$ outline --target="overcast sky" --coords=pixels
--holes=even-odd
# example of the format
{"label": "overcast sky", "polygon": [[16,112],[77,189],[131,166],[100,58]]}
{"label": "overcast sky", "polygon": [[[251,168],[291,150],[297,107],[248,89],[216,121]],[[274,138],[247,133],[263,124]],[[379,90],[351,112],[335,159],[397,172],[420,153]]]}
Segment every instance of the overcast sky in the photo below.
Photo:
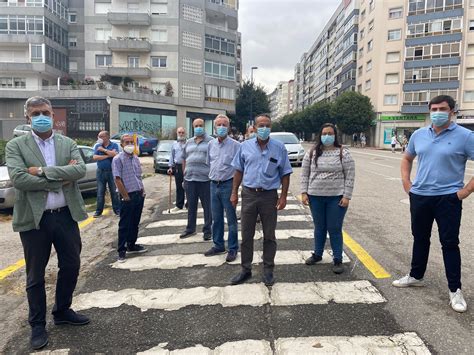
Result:
{"label": "overcast sky", "polygon": [[254,71],[254,81],[258,84],[262,84],[271,93],[278,82],[292,79],[294,75],[294,67],[304,53],[311,47],[318,35],[340,3],[340,0],[240,0],[239,17],[239,30],[242,34],[242,41],[243,79],[250,79],[250,68],[255,66],[259,69]]}

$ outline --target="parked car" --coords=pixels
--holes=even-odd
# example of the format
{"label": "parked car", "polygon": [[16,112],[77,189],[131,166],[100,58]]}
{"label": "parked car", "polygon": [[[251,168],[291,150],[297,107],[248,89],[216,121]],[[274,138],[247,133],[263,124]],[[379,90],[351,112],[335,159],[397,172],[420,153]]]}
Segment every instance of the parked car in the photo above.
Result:
{"label": "parked car", "polygon": [[19,136],[28,134],[31,130],[31,125],[27,124],[22,124],[15,127],[15,129],[13,131],[13,137],[17,137]]}
{"label": "parked car", "polygon": [[164,140],[159,143],[157,149],[153,153],[154,169],[156,173],[162,172],[166,172],[168,169],[168,165],[170,158],[171,154],[171,150],[174,140]]}
{"label": "parked car", "polygon": [[[93,155],[94,151],[93,148],[85,146],[78,146],[81,155],[86,165],[86,175],[78,181],[79,188],[81,192],[95,192],[97,189],[96,173],[97,165],[95,161],[93,161]],[[0,209],[12,208],[14,204],[15,196],[13,185],[9,177],[6,164],[5,165],[0,166]]]}
{"label": "parked car", "polygon": [[292,165],[301,166],[305,153],[305,151],[300,141],[295,134],[288,132],[274,132],[270,133],[270,137],[279,141],[285,144],[286,149],[287,149],[290,162]]}
{"label": "parked car", "polygon": [[132,135],[135,133],[137,133],[138,137],[138,142],[139,146],[140,154],[141,155],[146,153],[151,155],[153,153],[153,149],[157,147],[158,143],[158,139],[144,133],[140,133],[134,132],[121,132],[123,133],[116,134],[111,137],[111,141],[112,141],[120,145],[120,138],[123,134],[128,133]]}

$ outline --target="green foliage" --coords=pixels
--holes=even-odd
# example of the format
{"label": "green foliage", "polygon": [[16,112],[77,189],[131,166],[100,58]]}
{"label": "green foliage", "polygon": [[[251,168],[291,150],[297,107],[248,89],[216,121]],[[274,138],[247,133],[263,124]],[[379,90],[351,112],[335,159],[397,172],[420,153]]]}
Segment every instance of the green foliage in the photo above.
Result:
{"label": "green foliage", "polygon": [[165,88],[165,96],[170,97],[172,97],[174,95],[174,91],[171,83],[168,81],[167,83],[166,81]]}
{"label": "green foliage", "polygon": [[336,99],[331,110],[331,115],[337,123],[339,129],[343,132],[350,135],[354,133],[365,132],[370,128],[374,117],[373,107],[368,97],[356,92],[345,92]]}
{"label": "green foliage", "polygon": [[7,143],[8,142],[4,140],[0,140],[0,165],[3,165],[5,162],[5,147]]}
{"label": "green foliage", "polygon": [[253,120],[258,114],[267,113],[270,111],[268,98],[263,86],[257,86],[249,80],[245,80],[241,85],[237,92],[236,107],[236,113],[235,118],[232,123],[240,132],[245,132],[247,123],[251,119]]}
{"label": "green foliage", "polygon": [[92,147],[95,145],[96,141],[96,140],[93,139],[77,138],[75,139],[74,139],[77,144],[78,145],[82,145]]}

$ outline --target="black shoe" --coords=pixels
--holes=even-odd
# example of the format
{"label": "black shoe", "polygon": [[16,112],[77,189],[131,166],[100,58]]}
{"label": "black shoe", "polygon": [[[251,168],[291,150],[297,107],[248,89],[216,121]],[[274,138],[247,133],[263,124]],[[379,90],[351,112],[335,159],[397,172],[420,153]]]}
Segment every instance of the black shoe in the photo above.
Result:
{"label": "black shoe", "polygon": [[59,314],[54,315],[54,324],[57,325],[67,324],[74,325],[85,325],[89,323],[90,319],[86,316],[77,313],[71,309],[69,309]]}
{"label": "black shoe", "polygon": [[208,257],[217,255],[225,253],[225,249],[223,250],[219,250],[214,247],[212,247],[212,248],[205,252],[204,255],[204,256]]}
{"label": "black shoe", "polygon": [[37,350],[38,350],[44,347],[48,344],[48,336],[44,326],[39,325],[37,326],[32,327],[32,330],[30,342],[32,349]]}
{"label": "black shoe", "polygon": [[226,262],[230,262],[228,263],[235,261],[237,256],[237,250],[229,250],[229,251],[226,257]]}
{"label": "black shoe", "polygon": [[204,241],[210,241],[212,238],[212,234],[210,233],[204,233],[203,238]]}
{"label": "black shoe", "polygon": [[265,272],[263,276],[262,275],[262,280],[266,286],[272,286],[274,283],[274,279],[273,272]]}
{"label": "black shoe", "polygon": [[313,265],[318,262],[322,260],[322,256],[317,255],[314,253],[312,253],[312,254],[309,258],[305,260],[305,264],[308,265]]}
{"label": "black shoe", "polygon": [[197,232],[185,232],[187,231],[183,232],[184,233],[180,234],[179,238],[184,239],[190,237],[197,234],[195,233]]}
{"label": "black shoe", "polygon": [[231,279],[231,284],[233,285],[237,285],[243,283],[252,277],[252,275],[251,271],[243,271]]}
{"label": "black shoe", "polygon": [[102,213],[98,213],[96,211],[93,215],[93,218],[98,218],[102,216]]}
{"label": "black shoe", "polygon": [[333,272],[337,274],[340,274],[344,272],[344,268],[341,261],[334,261],[334,264],[332,268]]}
{"label": "black shoe", "polygon": [[127,247],[127,253],[132,254],[144,253],[148,251],[148,249],[139,244],[136,244],[131,247]]}

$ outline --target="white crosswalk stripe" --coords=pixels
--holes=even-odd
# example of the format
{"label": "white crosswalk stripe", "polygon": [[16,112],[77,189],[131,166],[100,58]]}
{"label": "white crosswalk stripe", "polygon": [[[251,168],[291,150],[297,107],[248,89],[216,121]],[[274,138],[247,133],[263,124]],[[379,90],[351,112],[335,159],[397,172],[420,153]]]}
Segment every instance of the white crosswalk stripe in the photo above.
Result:
{"label": "white crosswalk stripe", "polygon": [[[302,210],[305,208],[302,205],[298,204],[287,204],[285,208],[285,210],[289,210],[294,211]],[[187,214],[187,209],[184,209],[183,207],[183,209],[176,212],[173,212],[169,213],[167,209],[162,212],[163,215],[176,215]],[[237,213],[241,211],[241,205],[238,205],[236,209]],[[202,209],[198,209],[198,213],[202,213]]]}

